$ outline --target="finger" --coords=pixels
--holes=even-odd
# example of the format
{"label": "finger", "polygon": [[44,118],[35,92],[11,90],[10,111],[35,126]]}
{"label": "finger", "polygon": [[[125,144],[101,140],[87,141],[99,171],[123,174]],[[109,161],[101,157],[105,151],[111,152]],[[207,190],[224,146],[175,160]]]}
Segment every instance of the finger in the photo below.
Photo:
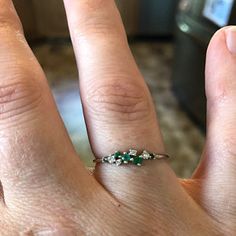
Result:
{"label": "finger", "polygon": [[202,162],[194,177],[203,179],[203,185],[200,189],[201,199],[207,203],[209,210],[213,215],[221,220],[232,224],[233,214],[235,217],[236,207],[236,157],[236,108],[235,104],[236,98],[236,27],[226,27],[217,32],[210,43],[207,55],[206,76],[206,86],[208,113],[207,140],[204,157]]}
{"label": "finger", "polygon": [[[25,197],[26,192],[33,194],[35,189],[43,191],[43,186],[48,186],[51,182],[55,183],[59,181],[68,171],[77,168],[79,161],[75,154],[74,150],[59,116],[43,73],[27,44],[24,38],[20,23],[13,6],[12,1],[8,0],[0,0],[0,105],[0,177],[3,188],[5,201],[8,206],[20,200],[20,196]],[[80,173],[81,169],[75,171]]]}
{"label": "finger", "polygon": [[[101,157],[118,150],[125,151],[132,147],[141,150],[146,149],[154,152],[161,153],[165,152],[163,143],[156,117],[155,111],[150,94],[144,81],[136,65],[128,45],[124,29],[117,9],[113,0],[83,0],[79,1],[73,0],[64,0],[69,22],[72,39],[77,59],[80,75],[80,83],[81,93],[89,136],[93,151],[97,157]],[[176,179],[169,167],[163,160],[159,162],[145,163],[146,166],[144,171],[130,167],[118,168],[113,166],[103,165],[98,165],[96,169],[96,176],[102,184],[119,198],[125,198],[125,190],[130,193],[130,185],[126,183],[128,180],[132,181],[136,178],[141,180],[144,175],[152,182],[156,182],[157,178],[162,174],[171,182],[176,184]],[[138,188],[134,187],[134,192],[138,193]]]}

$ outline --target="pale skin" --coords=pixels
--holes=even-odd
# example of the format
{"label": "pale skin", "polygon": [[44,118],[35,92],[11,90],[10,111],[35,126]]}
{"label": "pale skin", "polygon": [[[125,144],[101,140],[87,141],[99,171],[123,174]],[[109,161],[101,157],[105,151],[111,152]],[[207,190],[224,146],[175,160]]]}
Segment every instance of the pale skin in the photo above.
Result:
{"label": "pale skin", "polygon": [[[232,236],[236,231],[236,112],[235,104],[236,98],[236,34],[233,28],[224,28],[217,32],[211,41],[207,54],[206,77],[206,91],[208,103],[207,139],[201,162],[190,180],[179,180],[175,175],[166,161],[147,161],[143,167],[130,166],[118,167],[107,165],[97,165],[94,175],[90,175],[81,162],[72,145],[57,110],[43,72],[26,42],[23,35],[22,27],[12,4],[12,0],[0,0],[0,160],[1,200],[0,235],[110,235],[114,236],[127,235],[227,235]],[[160,130],[150,94],[130,52],[121,20],[113,0],[64,0],[72,39],[80,76],[80,89],[91,146],[95,156],[101,157],[117,150],[128,150],[131,146],[140,150],[146,149],[158,153],[165,152]]]}

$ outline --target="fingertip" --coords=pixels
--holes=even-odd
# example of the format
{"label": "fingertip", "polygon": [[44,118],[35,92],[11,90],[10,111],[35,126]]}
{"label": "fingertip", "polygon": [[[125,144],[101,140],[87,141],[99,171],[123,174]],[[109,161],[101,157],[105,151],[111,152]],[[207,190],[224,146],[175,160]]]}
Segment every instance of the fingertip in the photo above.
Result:
{"label": "fingertip", "polygon": [[228,97],[229,94],[236,92],[236,86],[235,79],[236,69],[235,67],[236,59],[235,55],[236,51],[236,30],[234,26],[227,26],[217,31],[212,38],[209,44],[207,52],[206,65],[206,93],[208,100],[213,101],[217,101],[223,97]]}
{"label": "fingertip", "polygon": [[223,54],[227,54],[228,52],[226,44],[226,34],[225,34],[228,28],[229,27],[224,27],[226,28],[221,28],[220,30],[216,31],[212,38],[211,38],[210,42],[208,46],[207,53],[207,62],[209,58],[210,60],[214,59],[218,59],[216,57],[221,55]]}

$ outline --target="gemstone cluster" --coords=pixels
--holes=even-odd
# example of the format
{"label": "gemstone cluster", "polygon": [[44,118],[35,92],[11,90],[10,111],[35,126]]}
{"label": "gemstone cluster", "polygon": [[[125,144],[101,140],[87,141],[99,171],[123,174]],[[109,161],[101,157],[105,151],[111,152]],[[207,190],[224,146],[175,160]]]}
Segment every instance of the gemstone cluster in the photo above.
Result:
{"label": "gemstone cluster", "polygon": [[139,166],[141,166],[144,160],[151,160],[158,159],[159,157],[158,155],[153,153],[149,153],[148,151],[144,150],[142,153],[138,154],[138,151],[133,149],[131,149],[127,152],[123,152],[118,151],[113,154],[110,155],[102,158],[102,163],[106,163],[113,164],[119,166],[125,164],[133,164]]}

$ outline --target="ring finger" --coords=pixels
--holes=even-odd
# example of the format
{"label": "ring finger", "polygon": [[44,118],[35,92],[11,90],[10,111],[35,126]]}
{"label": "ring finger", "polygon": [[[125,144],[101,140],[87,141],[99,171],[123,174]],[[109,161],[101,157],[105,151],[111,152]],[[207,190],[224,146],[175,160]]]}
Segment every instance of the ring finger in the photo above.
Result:
{"label": "ring finger", "polygon": [[[69,22],[71,34],[79,69],[81,94],[90,141],[95,156],[100,157],[104,156],[117,150],[125,151],[132,147],[140,151],[146,149],[152,152],[161,153],[165,152],[163,143],[154,108],[151,97],[143,78],[136,65],[128,45],[125,33],[120,16],[113,0],[96,1],[92,0],[83,0],[79,1],[71,0],[64,0]],[[164,186],[168,179],[168,185],[173,187],[177,185],[177,180],[169,166],[165,161],[148,161],[141,169],[133,166],[125,167],[126,166],[119,167],[107,165],[98,165],[95,172],[95,177],[111,192],[119,199],[126,201],[131,191],[139,195],[141,182],[142,191],[145,191],[145,183],[147,179],[151,184],[158,184],[158,178],[160,187],[156,191],[161,191],[160,186]]]}

